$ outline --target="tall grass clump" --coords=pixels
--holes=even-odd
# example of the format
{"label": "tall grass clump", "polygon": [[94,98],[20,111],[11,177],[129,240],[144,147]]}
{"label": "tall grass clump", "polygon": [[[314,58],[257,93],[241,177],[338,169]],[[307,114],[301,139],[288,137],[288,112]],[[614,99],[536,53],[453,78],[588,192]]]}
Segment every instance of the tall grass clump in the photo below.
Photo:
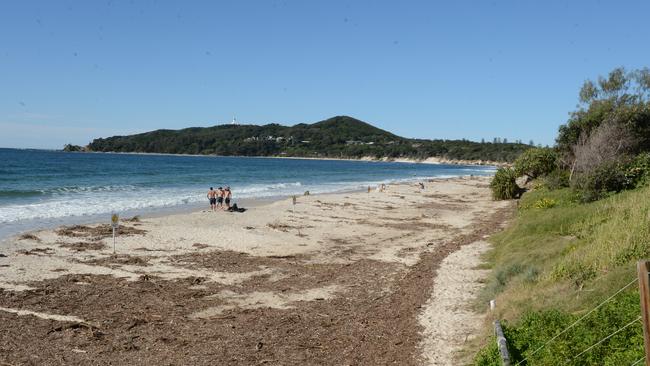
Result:
{"label": "tall grass clump", "polygon": [[516,183],[517,176],[515,172],[512,168],[503,167],[498,169],[490,184],[490,187],[492,191],[492,196],[494,200],[504,200],[516,198],[518,195],[520,190]]}

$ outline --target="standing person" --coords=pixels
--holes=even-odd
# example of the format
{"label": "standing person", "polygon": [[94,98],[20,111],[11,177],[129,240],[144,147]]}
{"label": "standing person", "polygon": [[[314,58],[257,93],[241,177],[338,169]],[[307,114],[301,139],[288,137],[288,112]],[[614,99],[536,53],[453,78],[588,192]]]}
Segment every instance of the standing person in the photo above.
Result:
{"label": "standing person", "polygon": [[207,194],[207,198],[209,199],[210,205],[212,211],[216,211],[217,205],[217,192],[211,186]]}
{"label": "standing person", "polygon": [[228,185],[225,189],[225,199],[226,209],[228,209],[231,207],[230,204],[232,193],[229,186]]}
{"label": "standing person", "polygon": [[215,210],[218,206],[219,208],[223,208],[223,206],[224,192],[222,188],[223,187],[219,187],[216,192],[217,194],[217,205],[215,206]]}

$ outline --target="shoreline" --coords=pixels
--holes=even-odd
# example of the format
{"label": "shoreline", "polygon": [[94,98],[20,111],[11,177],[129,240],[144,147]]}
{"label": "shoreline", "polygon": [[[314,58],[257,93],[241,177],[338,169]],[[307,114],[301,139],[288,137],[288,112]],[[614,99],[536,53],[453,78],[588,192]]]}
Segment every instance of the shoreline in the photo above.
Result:
{"label": "shoreline", "polygon": [[[108,223],[111,213],[107,212],[106,213],[43,219],[36,219],[26,220],[18,223],[14,222],[6,223],[4,230],[0,229],[0,250],[5,242],[13,237],[34,231],[50,229],[68,225],[77,225],[98,224],[104,221]],[[122,217],[127,217],[140,216],[144,218],[152,218],[177,214],[197,212],[203,210],[206,203],[197,201],[180,205],[151,207],[147,208],[129,209],[117,213]],[[282,200],[294,196],[289,194],[281,194],[283,195],[237,198],[232,203],[242,202],[244,205],[238,204],[239,207],[246,207],[257,206]],[[416,178],[410,177],[394,180],[385,180],[386,184],[407,184],[423,180],[442,180],[454,178],[469,178],[468,174],[463,176],[432,178]],[[360,192],[366,189],[360,187],[358,188],[345,188],[329,192],[320,192],[310,193],[313,195],[326,195],[330,194]],[[300,197],[305,192],[294,194]],[[37,222],[47,221],[45,224]]]}
{"label": "shoreline", "polygon": [[[429,180],[423,189],[412,183],[392,184],[385,191],[328,193],[297,197],[297,206],[286,198],[256,206],[243,213],[213,213],[202,210],[124,222],[117,240],[117,254],[112,254],[113,245],[108,223],[30,232],[31,236],[12,239],[10,245],[0,250],[0,320],[2,332],[15,341],[11,355],[0,356],[0,361],[20,364],[35,356],[44,361],[65,353],[68,364],[106,363],[127,364],[135,357],[144,363],[207,364],[258,364],[268,360],[283,364],[292,360],[305,364],[418,364],[425,358],[436,364],[435,348],[444,347],[447,356],[462,347],[469,328],[457,326],[476,318],[463,307],[467,300],[452,290],[462,283],[481,287],[480,279],[468,272],[449,283],[445,258],[464,247],[481,240],[499,227],[503,212],[511,203],[491,201],[487,176]],[[441,324],[461,332],[450,337],[431,331]],[[87,324],[93,332],[73,326],[78,323]],[[43,337],[24,338],[25,334],[48,334]],[[432,311],[437,314],[434,322],[428,320]],[[479,250],[468,254],[478,259]]]}
{"label": "shoreline", "polygon": [[[407,158],[387,158],[389,157],[376,158],[367,156],[358,158],[312,157],[278,156],[256,156],[230,155],[226,156],[222,155],[192,154],[157,153],[137,152],[121,152],[81,151],[69,152],[70,153],[110,154],[135,155],[168,156],[206,157],[227,158],[246,158],[269,159],[313,160],[328,161],[347,161],[370,162],[389,162],[415,164],[453,165],[464,166],[491,166],[496,167],[507,166],[511,163],[504,162],[476,160],[463,160],[449,159],[441,157],[428,157],[423,159]],[[66,152],[62,150],[54,150],[52,151]]]}

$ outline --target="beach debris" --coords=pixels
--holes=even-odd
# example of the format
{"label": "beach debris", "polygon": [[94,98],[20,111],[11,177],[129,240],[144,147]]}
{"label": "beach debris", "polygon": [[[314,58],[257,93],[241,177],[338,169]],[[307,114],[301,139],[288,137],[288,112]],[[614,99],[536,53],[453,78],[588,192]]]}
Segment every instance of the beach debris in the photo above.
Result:
{"label": "beach debris", "polygon": [[136,251],[141,251],[158,252],[168,252],[173,250],[161,249],[152,249],[144,247],[140,247],[133,249]]}
{"label": "beach debris", "polygon": [[106,245],[100,241],[79,241],[77,242],[69,243],[61,242],[57,242],[61,248],[65,248],[76,251],[99,250],[105,249]]}
{"label": "beach debris", "polygon": [[244,229],[248,230],[252,230],[256,228],[252,226],[245,226]]}
{"label": "beach debris", "polygon": [[190,284],[194,285],[198,285],[203,283],[208,279],[205,277],[197,277],[191,276],[185,279],[190,282]]}
{"label": "beach debris", "polygon": [[140,216],[138,215],[136,215],[130,218],[122,219],[123,222],[132,222],[136,223],[141,221]]}
{"label": "beach debris", "polygon": [[258,350],[258,351],[262,349],[264,345],[264,343],[262,342],[258,342],[256,345],[256,350]]}
{"label": "beach debris", "polygon": [[136,345],[134,341],[141,337],[136,335],[131,337],[123,343],[122,348],[127,351],[135,350],[139,350],[139,346]]}
{"label": "beach debris", "polygon": [[138,256],[123,254],[114,254],[107,257],[98,258],[85,261],[80,261],[80,263],[112,267],[126,265],[141,266],[150,266],[149,257],[145,256]]}
{"label": "beach debris", "polygon": [[[90,238],[94,240],[100,240],[106,238],[112,237],[113,233],[113,227],[109,224],[99,224],[101,225],[93,226],[81,225],[65,226],[60,228],[55,231],[57,235],[62,236],[82,238]],[[116,233],[122,236],[139,235],[144,235],[147,231],[145,230],[123,225],[116,229]]]}
{"label": "beach debris", "polygon": [[145,320],[140,318],[136,318],[131,325],[127,327],[127,331],[132,329],[140,325],[146,324],[148,322]]}
{"label": "beach debris", "polygon": [[271,255],[267,257],[269,258],[280,259],[295,259],[296,257],[296,255]]}
{"label": "beach debris", "polygon": [[49,255],[54,254],[54,250],[50,248],[33,248],[35,249],[27,250],[18,250],[17,253],[25,255],[42,255],[40,254]]}
{"label": "beach debris", "polygon": [[198,249],[203,249],[209,247],[209,245],[201,243],[195,243],[191,246],[194,247]]}
{"label": "beach debris", "polygon": [[309,196],[310,194],[310,190],[309,192],[308,190],[304,192],[304,196]]}
{"label": "beach debris", "polygon": [[25,233],[27,234],[23,234],[18,238],[21,240],[32,240],[40,243],[41,241],[41,239],[35,235],[30,233]]}
{"label": "beach debris", "polygon": [[3,257],[7,257],[7,255],[0,253],[0,258]]}
{"label": "beach debris", "polygon": [[[103,335],[103,334],[98,327],[92,324],[88,323],[84,321],[73,321],[72,323],[56,327],[49,330],[46,334],[50,334],[55,332],[59,332],[71,329],[73,330],[78,329],[88,329],[92,332],[93,336]],[[52,320],[68,321],[70,320],[53,319]],[[51,319],[50,317],[45,319]]]}
{"label": "beach debris", "polygon": [[272,229],[284,232],[288,232],[291,229],[301,230],[302,229],[312,228],[315,226],[307,225],[292,225],[286,224],[276,220],[272,222],[267,224],[268,227]]}
{"label": "beach debris", "polygon": [[268,223],[267,226],[272,229],[284,232],[288,232],[288,229],[292,227],[291,226],[286,224],[280,223],[279,221],[275,221],[271,223]]}

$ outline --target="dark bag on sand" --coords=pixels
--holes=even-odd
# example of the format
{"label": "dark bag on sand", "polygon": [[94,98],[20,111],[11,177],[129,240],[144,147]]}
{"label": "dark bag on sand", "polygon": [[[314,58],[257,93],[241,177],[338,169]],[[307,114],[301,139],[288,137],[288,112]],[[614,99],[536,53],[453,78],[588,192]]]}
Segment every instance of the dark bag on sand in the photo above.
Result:
{"label": "dark bag on sand", "polygon": [[244,208],[240,208],[236,205],[238,204],[234,204],[227,210],[230,212],[239,212],[241,213],[246,211],[246,209]]}

